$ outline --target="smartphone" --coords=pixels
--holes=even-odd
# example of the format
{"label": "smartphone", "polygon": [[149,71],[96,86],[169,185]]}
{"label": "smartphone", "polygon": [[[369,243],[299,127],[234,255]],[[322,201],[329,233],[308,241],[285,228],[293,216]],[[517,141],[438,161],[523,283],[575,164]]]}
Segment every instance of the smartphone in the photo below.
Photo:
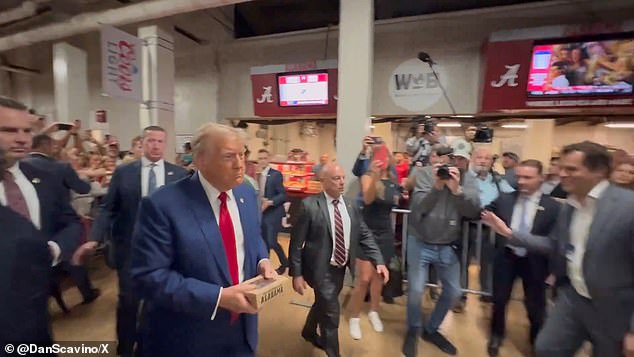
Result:
{"label": "smartphone", "polygon": [[376,145],[373,149],[373,153],[372,160],[375,161],[379,161],[382,165],[383,168],[387,167],[389,159],[389,151],[386,145]]}
{"label": "smartphone", "polygon": [[72,124],[63,123],[59,123],[58,125],[57,123],[58,130],[71,131],[69,130],[73,129],[74,125]]}
{"label": "smartphone", "polygon": [[383,141],[382,137],[376,136],[371,136],[370,138],[372,139],[374,144],[382,144],[383,142]]}

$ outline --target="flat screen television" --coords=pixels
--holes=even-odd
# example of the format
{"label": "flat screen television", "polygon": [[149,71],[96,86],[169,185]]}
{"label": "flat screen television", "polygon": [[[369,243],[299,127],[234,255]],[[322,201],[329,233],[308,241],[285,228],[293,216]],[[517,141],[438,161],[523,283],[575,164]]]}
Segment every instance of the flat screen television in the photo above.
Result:
{"label": "flat screen television", "polygon": [[328,89],[328,72],[313,72],[311,73],[284,73],[277,76],[278,83],[279,103],[280,107],[309,106],[313,106],[328,105],[329,96]]}
{"label": "flat screen television", "polygon": [[531,63],[527,87],[528,95],[533,97],[558,96],[627,94],[632,93],[634,81],[634,33],[628,33],[576,40],[560,41],[549,43],[537,43],[533,46]]}

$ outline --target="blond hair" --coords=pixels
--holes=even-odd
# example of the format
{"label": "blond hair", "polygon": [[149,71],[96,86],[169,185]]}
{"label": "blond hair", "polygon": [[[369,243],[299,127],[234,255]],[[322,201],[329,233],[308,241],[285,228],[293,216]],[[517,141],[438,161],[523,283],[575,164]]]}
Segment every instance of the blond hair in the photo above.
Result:
{"label": "blond hair", "polygon": [[243,142],[247,141],[246,133],[243,130],[226,125],[213,122],[202,125],[197,131],[191,143],[192,150],[192,154],[194,158],[198,156],[208,148],[210,142],[212,143],[216,141],[215,139],[222,137],[235,137]]}

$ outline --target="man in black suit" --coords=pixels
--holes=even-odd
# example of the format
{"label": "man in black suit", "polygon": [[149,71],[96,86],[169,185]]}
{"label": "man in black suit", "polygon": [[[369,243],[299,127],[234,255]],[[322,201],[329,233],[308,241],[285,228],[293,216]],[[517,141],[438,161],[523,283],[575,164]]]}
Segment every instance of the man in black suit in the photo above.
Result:
{"label": "man in black suit", "polygon": [[[488,349],[489,356],[497,356],[505,334],[505,328],[506,308],[510,298],[515,279],[520,276],[524,287],[525,303],[530,323],[530,342],[532,346],[544,322],[546,301],[545,292],[545,280],[548,274],[548,259],[546,255],[533,252],[528,252],[525,248],[512,245],[503,237],[497,236],[493,281],[493,308],[491,326],[491,333]],[[514,229],[530,232],[537,235],[547,236],[555,227],[560,206],[553,198],[542,193],[540,189],[543,182],[542,175],[543,168],[541,162],[534,160],[524,160],[515,169],[518,185],[518,191],[511,193],[502,193],[486,210],[496,215],[506,224]]]}
{"label": "man in black suit", "polygon": [[[69,163],[62,162],[54,158],[54,140],[49,136],[45,134],[38,134],[33,137],[32,148],[32,153],[20,162],[27,163],[49,174],[50,179],[57,181],[58,190],[69,192],[71,190],[79,194],[86,194],[90,192],[91,188],[90,183],[81,179]],[[100,295],[100,291],[92,286],[87,268],[83,265],[73,265],[66,261],[61,261],[61,268],[68,272],[76,284],[83,298],[83,304],[88,304],[97,299]],[[70,205],[70,195],[66,195],[66,202]],[[78,242],[81,237],[77,237]]]}
{"label": "man in black suit", "polygon": [[[329,357],[340,357],[338,330],[340,316],[338,296],[342,288],[346,267],[353,271],[358,249],[376,265],[377,272],[383,276],[386,283],[389,278],[389,273],[373,235],[364,222],[356,205],[343,198],[342,193],[344,189],[345,176],[342,168],[335,164],[327,164],[321,171],[321,179],[324,192],[307,198],[302,201],[297,220],[291,233],[290,252],[290,274],[293,278],[293,288],[301,296],[309,284],[315,291],[315,302],[311,308],[302,332],[302,337],[317,347],[324,349]],[[316,335],[318,326],[320,330],[320,336]]]}
{"label": "man in black suit", "polygon": [[80,262],[85,256],[94,252],[98,242],[109,239],[110,247],[109,258],[111,266],[117,269],[119,280],[119,299],[117,309],[117,318],[118,354],[122,356],[132,356],[137,336],[137,318],[140,302],[139,298],[134,294],[129,268],[129,255],[131,244],[131,239],[137,215],[138,207],[142,198],[151,194],[163,185],[169,184],[187,176],[187,170],[163,160],[166,143],[166,133],[163,128],[156,126],[149,126],[143,130],[143,147],[144,153],[141,159],[117,167],[112,177],[109,189],[94,223],[89,241],[80,247],[74,257],[75,262]]}
{"label": "man in black suit", "polygon": [[[0,227],[2,227],[2,236],[0,240],[0,251],[3,255],[0,264],[0,317],[0,346],[4,346],[8,343],[24,342],[37,343],[41,345],[52,343],[49,328],[48,301],[52,258],[45,237],[30,221],[10,208],[0,205]],[[8,168],[4,150],[0,147],[0,173]],[[1,348],[0,356],[5,356],[5,349]],[[0,175],[0,185],[4,176]]]}
{"label": "man in black suit", "polygon": [[41,170],[26,162],[21,162],[31,149],[32,137],[32,115],[29,114],[26,106],[10,98],[0,97],[0,148],[6,151],[7,168],[1,172],[4,181],[0,185],[0,204],[8,207],[27,218],[43,233],[53,257],[53,264],[57,265],[61,260],[69,260],[79,243],[81,227],[78,217],[68,202],[68,195],[60,190],[55,179],[52,174]]}
{"label": "man in black suit", "polygon": [[283,185],[283,175],[277,170],[270,167],[270,155],[268,151],[261,148],[258,152],[258,162],[261,171],[258,177],[258,182],[262,213],[262,236],[267,246],[267,250],[273,249],[278,256],[281,266],[277,269],[277,273],[281,275],[284,274],[289,263],[285,253],[278,241],[278,235],[281,225],[282,219],[285,215],[285,210],[283,205],[286,200],[286,191]]}

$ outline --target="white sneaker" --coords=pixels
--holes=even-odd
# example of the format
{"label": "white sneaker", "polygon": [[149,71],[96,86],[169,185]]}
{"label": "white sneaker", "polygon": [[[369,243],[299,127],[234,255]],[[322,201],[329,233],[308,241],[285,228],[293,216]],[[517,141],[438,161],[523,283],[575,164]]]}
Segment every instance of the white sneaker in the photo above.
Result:
{"label": "white sneaker", "polygon": [[368,317],[373,328],[376,332],[383,332],[383,325],[378,313],[374,311],[370,311],[368,314]]}
{"label": "white sneaker", "polygon": [[349,328],[351,337],[355,340],[359,340],[362,338],[362,334],[360,326],[360,318],[350,318],[349,323]]}

